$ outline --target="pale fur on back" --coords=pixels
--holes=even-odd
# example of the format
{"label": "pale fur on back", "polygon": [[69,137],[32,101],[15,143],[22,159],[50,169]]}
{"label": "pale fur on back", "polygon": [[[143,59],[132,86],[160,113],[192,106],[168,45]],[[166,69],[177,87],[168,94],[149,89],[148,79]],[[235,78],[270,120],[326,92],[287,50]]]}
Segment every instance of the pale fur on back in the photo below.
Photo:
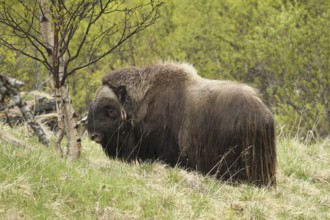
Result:
{"label": "pale fur on back", "polygon": [[[104,76],[102,80],[103,84],[106,84],[110,81],[107,76],[111,76],[113,74],[119,73],[120,75],[125,77],[119,82],[126,82],[125,86],[128,93],[135,103],[140,103],[146,95],[149,90],[155,85],[159,84],[159,80],[167,78],[173,82],[173,78],[168,77],[164,77],[164,74],[170,74],[174,73],[173,76],[178,78],[178,80],[190,78],[186,81],[192,82],[197,81],[202,79],[198,74],[196,69],[190,64],[186,63],[177,63],[170,61],[160,62],[154,65],[140,68],[126,68],[113,72],[108,75]],[[117,81],[112,81],[111,83],[115,84]],[[119,84],[114,86],[120,86]]]}

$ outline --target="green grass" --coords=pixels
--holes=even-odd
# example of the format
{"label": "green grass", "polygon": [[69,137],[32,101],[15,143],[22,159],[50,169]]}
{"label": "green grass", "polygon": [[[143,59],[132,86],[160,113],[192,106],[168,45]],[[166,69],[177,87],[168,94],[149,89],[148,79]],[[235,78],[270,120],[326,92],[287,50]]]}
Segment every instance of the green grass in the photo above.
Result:
{"label": "green grass", "polygon": [[330,139],[324,140],[312,145],[304,145],[294,139],[280,138],[278,145],[278,185],[276,189],[267,189],[246,185],[232,186],[193,172],[187,172],[178,168],[170,168],[160,163],[135,163],[129,164],[106,158],[99,145],[95,144],[84,138],[81,159],[74,162],[70,162],[58,157],[52,147],[46,148],[37,142],[37,138],[29,135],[25,129],[19,128],[11,129],[4,125],[0,124],[0,131],[10,133],[19,139],[28,146],[24,148],[11,145],[0,140],[0,219],[327,219],[330,219]]}

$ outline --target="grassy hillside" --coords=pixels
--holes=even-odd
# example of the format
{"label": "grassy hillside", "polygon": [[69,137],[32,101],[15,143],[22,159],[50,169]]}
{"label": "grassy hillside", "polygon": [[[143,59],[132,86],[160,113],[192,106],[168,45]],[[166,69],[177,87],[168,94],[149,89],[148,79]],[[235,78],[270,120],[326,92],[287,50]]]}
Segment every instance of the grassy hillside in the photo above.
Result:
{"label": "grassy hillside", "polygon": [[301,144],[293,139],[280,139],[278,145],[278,185],[276,190],[264,189],[246,185],[232,186],[192,172],[187,172],[177,168],[173,169],[159,163],[128,164],[106,158],[98,145],[84,138],[82,155],[81,160],[71,163],[57,157],[53,148],[46,148],[38,143],[36,138],[28,135],[28,131],[23,128],[11,129],[4,125],[0,124],[0,129],[2,134],[10,133],[26,145],[25,149],[0,140],[0,219],[330,219],[330,140],[321,141],[316,144],[308,146]]}

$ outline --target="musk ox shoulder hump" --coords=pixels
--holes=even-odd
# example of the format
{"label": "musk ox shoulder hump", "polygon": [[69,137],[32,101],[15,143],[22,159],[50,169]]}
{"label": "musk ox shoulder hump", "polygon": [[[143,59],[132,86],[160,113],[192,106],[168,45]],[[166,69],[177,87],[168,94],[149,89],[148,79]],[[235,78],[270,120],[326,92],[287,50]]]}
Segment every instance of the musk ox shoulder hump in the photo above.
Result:
{"label": "musk ox shoulder hump", "polygon": [[198,81],[202,78],[197,74],[197,70],[191,65],[187,63],[163,62],[158,63],[144,67],[128,67],[116,70],[106,75],[102,79],[102,84],[108,86],[116,91],[116,88],[124,87],[127,93],[134,101],[138,102],[142,100],[149,89],[153,87],[164,86],[175,86],[174,82],[182,84],[194,82]]}
{"label": "musk ox shoulder hump", "polygon": [[179,63],[171,61],[167,61],[165,62],[161,62],[155,65],[156,68],[159,67],[165,68],[169,70],[182,72],[193,75],[198,75],[198,73],[196,69],[190,64],[185,62],[181,63]]}
{"label": "musk ox shoulder hump", "polygon": [[191,81],[200,80],[201,78],[198,74],[197,70],[190,64],[188,63],[180,63],[168,61],[166,62],[155,64],[154,66],[148,67],[153,69],[155,73],[159,75],[158,79],[161,78],[161,79],[165,78],[169,79],[173,82],[176,79],[181,81]]}

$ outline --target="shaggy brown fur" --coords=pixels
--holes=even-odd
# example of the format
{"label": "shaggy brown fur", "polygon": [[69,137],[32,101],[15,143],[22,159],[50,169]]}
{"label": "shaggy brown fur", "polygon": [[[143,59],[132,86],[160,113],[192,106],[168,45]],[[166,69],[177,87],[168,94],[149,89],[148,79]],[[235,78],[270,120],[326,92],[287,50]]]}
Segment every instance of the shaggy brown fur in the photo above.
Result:
{"label": "shaggy brown fur", "polygon": [[117,70],[103,77],[102,81],[103,85],[96,94],[96,98],[90,109],[88,119],[88,129],[90,137],[102,145],[107,155],[121,158],[128,161],[138,158],[143,160],[156,159],[161,160],[173,166],[179,164],[187,168],[200,171],[205,174],[214,175],[220,179],[239,182],[247,181],[257,185],[271,186],[276,184],[275,172],[276,168],[276,157],[274,124],[273,115],[260,99],[254,89],[244,84],[228,81],[209,80],[200,77],[194,68],[188,64],[166,63],[162,63],[144,68],[129,68]]}

